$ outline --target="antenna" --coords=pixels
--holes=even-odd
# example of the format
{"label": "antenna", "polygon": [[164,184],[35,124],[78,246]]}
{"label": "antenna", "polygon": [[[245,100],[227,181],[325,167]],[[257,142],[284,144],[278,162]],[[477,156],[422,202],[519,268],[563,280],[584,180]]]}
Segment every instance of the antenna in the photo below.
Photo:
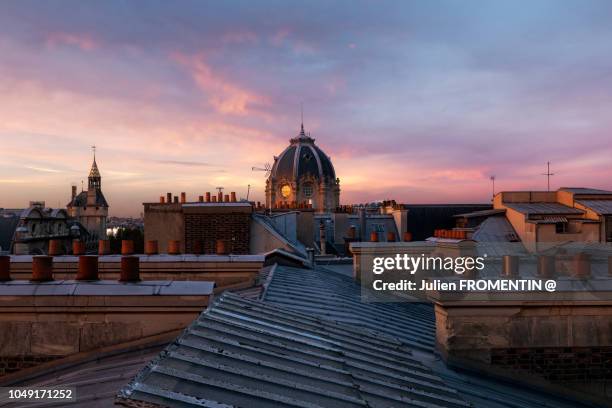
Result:
{"label": "antenna", "polygon": [[496,176],[491,174],[490,179],[492,183],[492,201],[495,195],[495,182]]}
{"label": "antenna", "polygon": [[301,110],[301,121],[302,127],[304,122],[303,107],[303,100],[300,104]]}
{"label": "antenna", "polygon": [[555,175],[555,173],[551,173],[550,168],[550,161],[548,161],[547,164],[547,172],[542,174],[543,175],[547,176],[547,191],[550,191],[550,177],[554,175]]}
{"label": "antenna", "polygon": [[246,199],[248,202],[249,198],[250,190],[251,185],[249,184],[248,183],[247,192]]}
{"label": "antenna", "polygon": [[223,188],[223,186],[219,186],[215,188],[218,190],[218,193],[223,193],[224,186]]}
{"label": "antenna", "polygon": [[267,178],[269,177],[271,173],[271,168],[272,170],[270,163],[267,163],[263,166],[265,167],[258,167],[254,166],[252,167],[252,171],[260,171],[265,172],[266,179]]}

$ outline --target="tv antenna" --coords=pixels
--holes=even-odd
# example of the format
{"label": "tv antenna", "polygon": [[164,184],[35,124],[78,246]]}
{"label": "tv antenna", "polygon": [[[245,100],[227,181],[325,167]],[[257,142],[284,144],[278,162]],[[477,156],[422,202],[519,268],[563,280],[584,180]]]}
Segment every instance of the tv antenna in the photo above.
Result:
{"label": "tv antenna", "polygon": [[548,161],[547,164],[547,172],[542,174],[543,175],[547,176],[547,191],[550,191],[550,177],[554,175],[555,175],[555,173],[551,173],[550,168],[550,161]]}
{"label": "tv antenna", "polygon": [[216,187],[216,189],[218,192],[218,193],[222,194],[224,189],[225,188],[221,186],[217,186],[219,187]]}
{"label": "tv antenna", "polygon": [[496,176],[491,174],[490,179],[492,183],[492,200],[495,196],[495,184]]}
{"label": "tv antenna", "polygon": [[265,174],[266,178],[270,176],[272,168],[269,162],[264,165],[264,167],[258,167],[254,166],[252,167],[252,171],[258,171],[265,172]]}

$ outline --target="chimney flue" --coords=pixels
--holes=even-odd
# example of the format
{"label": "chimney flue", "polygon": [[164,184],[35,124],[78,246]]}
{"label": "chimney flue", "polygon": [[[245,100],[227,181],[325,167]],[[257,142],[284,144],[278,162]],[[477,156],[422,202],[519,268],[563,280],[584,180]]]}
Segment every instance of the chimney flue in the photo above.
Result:
{"label": "chimney flue", "polygon": [[504,255],[502,262],[502,275],[510,278],[519,276],[519,260],[518,256],[510,255]]}
{"label": "chimney flue", "polygon": [[210,192],[206,192],[205,195],[205,201],[208,202],[206,203],[211,202],[211,194]]}
{"label": "chimney flue", "polygon": [[108,240],[99,240],[99,244],[98,253],[100,255],[106,255],[110,254],[111,250],[110,241]]}
{"label": "chimney flue", "polygon": [[11,280],[10,273],[10,256],[8,255],[0,255],[0,282],[4,282],[9,281]]}
{"label": "chimney flue", "polygon": [[237,202],[236,194],[235,192],[231,192],[230,194],[231,200],[231,202]]}
{"label": "chimney flue", "polygon": [[32,259],[32,274],[31,281],[38,282],[53,281],[53,257],[49,256],[34,256]]}
{"label": "chimney flue", "polygon": [[164,204],[165,202],[165,198],[162,194],[162,196],[160,196],[159,201],[160,204]]}
{"label": "chimney flue", "polygon": [[76,185],[72,185],[71,188],[71,196],[73,200],[76,197],[77,193],[77,187]]}
{"label": "chimney flue", "polygon": [[119,281],[124,282],[136,282],[140,281],[139,270],[139,256],[122,256],[121,261],[120,277]]}
{"label": "chimney flue", "polygon": [[85,254],[86,250],[86,248],[85,243],[77,239],[75,239],[74,241],[73,239],[72,249],[73,255],[81,255]]}
{"label": "chimney flue", "polygon": [[156,240],[147,240],[145,244],[145,254],[148,255],[154,255],[158,254],[158,241]]}
{"label": "chimney flue", "polygon": [[134,253],[134,242],[131,240],[122,240],[121,254],[124,255],[130,255]]}
{"label": "chimney flue", "polygon": [[172,240],[168,241],[168,248],[167,253],[170,255],[178,255],[181,253],[180,246],[180,241],[178,240]]}
{"label": "chimney flue", "polygon": [[186,203],[186,194],[185,192],[181,192],[180,195],[180,202],[182,203]]}
{"label": "chimney flue", "polygon": [[555,256],[549,256],[539,255],[538,258],[538,264],[537,266],[538,276],[542,278],[552,278],[555,274]]}
{"label": "chimney flue", "polygon": [[169,191],[166,195],[166,202],[169,204],[173,203],[172,202],[172,193],[170,192]]}
{"label": "chimney flue", "polygon": [[572,272],[573,277],[580,279],[588,279],[591,275],[591,258],[589,254],[585,253],[579,253],[574,256],[574,269]]}
{"label": "chimney flue", "polygon": [[98,275],[98,256],[90,256],[84,255],[79,257],[78,266],[78,272],[75,279],[79,281],[94,281],[99,280]]}

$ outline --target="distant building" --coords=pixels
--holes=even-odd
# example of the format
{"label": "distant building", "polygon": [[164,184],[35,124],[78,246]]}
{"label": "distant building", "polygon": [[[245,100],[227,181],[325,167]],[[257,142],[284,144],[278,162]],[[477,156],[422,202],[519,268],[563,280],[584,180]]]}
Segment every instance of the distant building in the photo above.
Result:
{"label": "distant building", "polygon": [[88,178],[88,189],[77,194],[76,186],[72,186],[72,192],[71,201],[67,204],[67,208],[69,216],[75,218],[88,232],[91,241],[95,241],[106,237],[107,220],[109,206],[105,198],[101,188],[102,178],[97,165],[94,151],[93,163]]}
{"label": "distant building", "polygon": [[533,252],[545,250],[571,242],[598,243],[612,243],[612,191],[608,191],[589,188],[561,188],[556,191],[519,191],[501,192],[495,195],[493,203],[495,209],[488,211],[479,211],[456,215],[456,229],[465,231],[467,237],[478,241],[521,242],[528,251]]}
{"label": "distant building", "polygon": [[307,135],[302,124],[300,132],[297,137],[290,139],[290,144],[279,156],[274,158],[274,163],[266,183],[266,207],[271,208],[286,208],[311,207],[319,212],[331,212],[339,206],[340,200],[340,181],[336,176],[331,160],[315,143],[315,139]]}
{"label": "distant building", "polygon": [[66,251],[70,247],[71,240],[79,236],[79,225],[76,226],[76,230],[70,228],[75,225],[70,221],[66,210],[60,209],[45,208],[44,202],[33,202],[27,209],[0,209],[0,253],[5,253],[21,255],[38,255],[47,253],[49,240],[54,239],[62,241]]}

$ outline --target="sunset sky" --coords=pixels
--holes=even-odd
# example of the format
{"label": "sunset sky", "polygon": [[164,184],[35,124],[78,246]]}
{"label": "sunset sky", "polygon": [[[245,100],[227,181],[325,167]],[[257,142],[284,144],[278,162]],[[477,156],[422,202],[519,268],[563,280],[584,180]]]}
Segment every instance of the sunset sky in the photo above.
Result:
{"label": "sunset sky", "polygon": [[298,2],[116,1],[3,1],[0,5],[0,207],[25,207],[30,200],[45,200],[48,206],[64,206],[69,201],[70,185],[86,180],[91,162],[91,145],[96,144],[98,162],[111,215],[139,215],[143,201],[155,201],[166,192],[186,191],[192,199],[220,185],[244,198],[249,183],[253,200],[264,200],[264,174],[250,170],[273,160],[299,131],[301,101],[304,105],[304,125],[332,160],[341,183],[343,204],[388,199],[411,203],[488,202],[491,193],[490,174],[497,175],[496,189],[546,189],[546,161],[552,161],[552,187],[581,186],[612,189],[612,1],[528,1],[504,1],[345,1]]}

